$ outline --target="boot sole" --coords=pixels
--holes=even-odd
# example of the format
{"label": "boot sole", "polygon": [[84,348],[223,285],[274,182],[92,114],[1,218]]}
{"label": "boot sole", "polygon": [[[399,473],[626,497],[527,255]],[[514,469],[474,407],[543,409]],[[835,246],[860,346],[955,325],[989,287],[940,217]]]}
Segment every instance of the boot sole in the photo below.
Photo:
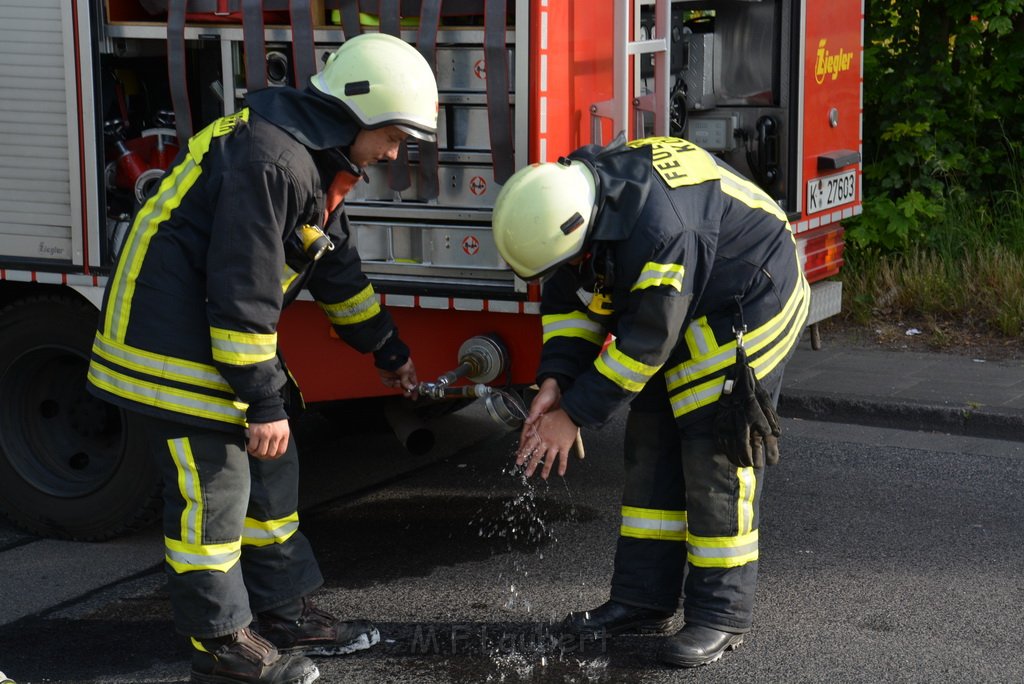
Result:
{"label": "boot sole", "polygon": [[[239,680],[235,678],[230,678],[213,675],[192,672],[190,680],[191,684],[238,684]],[[319,678],[320,674],[318,668],[314,666],[310,671],[299,677],[290,679],[280,684],[310,684]]]}
{"label": "boot sole", "polygon": [[290,650],[281,650],[282,653],[297,654],[308,656],[333,656],[344,655],[368,649],[380,642],[379,630],[375,628],[371,631],[361,634],[351,641],[343,644],[300,646]]}
{"label": "boot sole", "polygon": [[665,652],[661,654],[661,660],[674,666],[689,668],[702,666],[710,664],[720,660],[726,651],[731,651],[735,650],[743,643],[744,637],[740,634],[732,637],[725,646],[713,654],[702,658],[690,658],[669,652]]}

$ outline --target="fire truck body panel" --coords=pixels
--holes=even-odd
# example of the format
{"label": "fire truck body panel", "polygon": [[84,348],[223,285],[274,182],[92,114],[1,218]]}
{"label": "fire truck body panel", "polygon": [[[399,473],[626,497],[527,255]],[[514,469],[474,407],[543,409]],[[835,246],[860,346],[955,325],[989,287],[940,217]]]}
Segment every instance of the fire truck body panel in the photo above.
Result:
{"label": "fire truck body panel", "polygon": [[[842,267],[842,220],[860,212],[862,2],[812,3],[795,1],[525,0],[509,2],[503,26],[487,26],[482,12],[493,0],[478,0],[481,15],[443,16],[432,49],[440,91],[437,159],[410,144],[407,167],[374,166],[345,200],[365,272],[411,346],[421,380],[438,377],[459,362],[460,346],[475,335],[494,334],[507,346],[509,366],[492,384],[523,388],[532,382],[540,351],[539,284],[521,282],[499,258],[490,230],[490,211],[502,182],[524,164],[555,159],[586,143],[608,143],[617,133],[682,135],[712,150],[763,186],[790,215],[813,288],[811,323],[840,311],[841,283],[828,279]],[[224,0],[228,15],[187,15],[181,35],[185,66],[174,71],[168,18],[133,0],[0,0],[0,359],[0,503],[14,521],[39,534],[97,540],[130,530],[153,514],[156,474],[138,469],[140,438],[127,415],[95,400],[85,391],[84,372],[103,289],[136,204],[158,180],[177,152],[184,117],[193,130],[242,106],[252,68],[263,69],[270,85],[295,85],[303,50],[311,50],[316,65],[346,38],[334,1],[313,2],[312,44],[300,45],[287,13],[264,13],[262,54],[249,49],[237,2]],[[369,360],[340,342],[317,305],[306,295],[281,315],[280,348],[309,403],[390,396]],[[402,26],[401,36],[412,44],[424,39],[415,26]],[[185,83],[189,107],[174,99],[174,84]]]}

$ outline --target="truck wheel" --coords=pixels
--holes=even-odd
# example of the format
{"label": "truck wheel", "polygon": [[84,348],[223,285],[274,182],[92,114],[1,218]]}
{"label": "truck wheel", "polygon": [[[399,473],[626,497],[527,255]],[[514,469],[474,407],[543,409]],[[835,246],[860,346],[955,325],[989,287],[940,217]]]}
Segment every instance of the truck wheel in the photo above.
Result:
{"label": "truck wheel", "polygon": [[11,521],[23,529],[41,536],[97,542],[143,527],[154,520],[159,510],[159,472],[149,455],[143,436],[124,411],[92,396],[85,387],[88,362],[98,314],[90,304],[69,296],[35,296],[16,301],[0,311],[0,506]]}

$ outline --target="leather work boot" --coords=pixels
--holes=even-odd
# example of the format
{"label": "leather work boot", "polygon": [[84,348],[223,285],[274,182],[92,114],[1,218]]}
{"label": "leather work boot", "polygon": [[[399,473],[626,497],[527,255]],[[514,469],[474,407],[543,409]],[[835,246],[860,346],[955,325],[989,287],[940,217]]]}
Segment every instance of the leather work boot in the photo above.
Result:
{"label": "leather work boot", "polygon": [[682,667],[694,667],[708,664],[719,660],[726,651],[734,650],[744,641],[744,635],[731,633],[699,625],[686,625],[681,631],[666,640],[660,655],[661,660],[670,664]]}
{"label": "leather work boot", "polygon": [[610,600],[596,608],[588,611],[572,612],[564,620],[562,624],[563,632],[581,635],[598,635],[603,634],[611,636],[626,633],[649,634],[669,634],[679,628],[679,622],[674,612],[662,611],[649,608],[631,606],[612,600]]}
{"label": "leather work boot", "polygon": [[247,627],[229,636],[212,639],[192,639],[193,648],[191,684],[232,684],[240,682],[251,684],[309,684],[319,677],[318,668],[307,658],[299,656],[281,655],[273,645]]}
{"label": "leather work boot", "polygon": [[296,654],[325,656],[342,655],[369,648],[379,642],[379,632],[371,622],[365,620],[343,621],[315,607],[307,598],[302,598],[301,616],[294,620],[288,620],[269,614],[261,614],[259,624],[259,632],[277,647],[282,654]]}

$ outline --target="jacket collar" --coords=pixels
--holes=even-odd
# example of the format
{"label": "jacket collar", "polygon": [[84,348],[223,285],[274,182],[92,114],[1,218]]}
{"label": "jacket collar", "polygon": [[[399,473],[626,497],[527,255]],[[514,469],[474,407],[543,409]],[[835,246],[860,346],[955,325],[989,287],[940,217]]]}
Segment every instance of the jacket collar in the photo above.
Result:
{"label": "jacket collar", "polygon": [[344,171],[355,176],[364,176],[363,170],[353,163],[346,154],[361,129],[343,108],[318,94],[316,90],[310,87],[300,90],[282,87],[272,87],[250,92],[245,99],[251,110],[285,131],[310,151],[327,185],[337,173]]}
{"label": "jacket collar", "polygon": [[586,163],[597,176],[598,183],[597,214],[587,241],[617,241],[627,239],[632,232],[648,195],[651,164],[651,147],[633,148],[626,145],[624,137],[620,136],[607,146],[588,145],[573,152],[569,157]]}
{"label": "jacket collar", "polygon": [[301,144],[313,150],[324,150],[334,148],[347,148],[352,144],[360,130],[359,124],[339,105],[318,94],[314,88],[308,86],[301,90],[285,87],[270,87],[251,92],[246,97],[246,104],[256,113],[287,132]]}

